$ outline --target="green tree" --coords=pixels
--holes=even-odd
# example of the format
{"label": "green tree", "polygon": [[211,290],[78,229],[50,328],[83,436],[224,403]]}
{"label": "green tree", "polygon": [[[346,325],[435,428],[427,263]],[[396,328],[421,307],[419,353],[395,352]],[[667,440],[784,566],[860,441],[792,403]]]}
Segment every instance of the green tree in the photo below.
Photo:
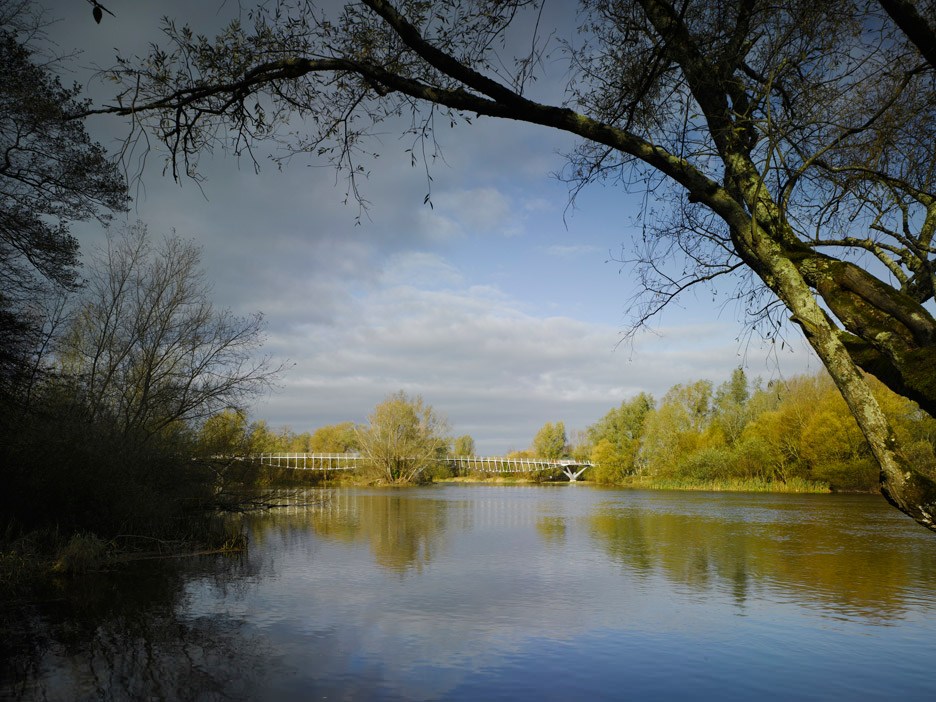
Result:
{"label": "green tree", "polygon": [[601,482],[617,483],[625,476],[634,472],[647,417],[654,408],[654,398],[646,393],[640,393],[636,397],[624,402],[617,408],[612,409],[599,421],[586,430],[594,447],[591,459],[598,466],[590,471],[590,477]]}
{"label": "green tree", "polygon": [[290,452],[307,453],[311,453],[311,432],[303,432],[298,434],[293,433],[288,449]]}
{"label": "green tree", "polygon": [[506,118],[560,130],[583,138],[565,174],[574,190],[605,177],[648,184],[650,192],[673,204],[672,215],[647,231],[631,258],[645,283],[645,295],[634,311],[638,327],[684,291],[733,273],[751,320],[773,335],[781,317],[792,318],[828,370],[881,466],[882,488],[889,500],[928,528],[936,528],[936,485],[901,458],[891,428],[859,366],[936,416],[936,319],[925,305],[934,298],[934,160],[936,117],[931,102],[936,74],[931,46],[936,44],[936,17],[898,1],[821,0],[780,5],[759,1],[583,0],[580,45],[567,44],[569,79],[566,102],[554,103],[531,98],[537,68],[547,48],[539,37],[566,36],[567,31],[543,31],[518,60],[509,60],[511,30],[527,8],[536,15],[536,2],[440,2],[364,0],[329,18],[305,3],[279,3],[252,13],[253,23],[232,25],[214,41],[171,23],[165,29],[171,45],[138,62],[122,61],[114,76],[126,86],[116,106],[100,110],[133,116],[133,125],[150,129],[170,147],[173,166],[192,173],[200,151],[216,144],[228,129],[237,154],[254,141],[281,136],[279,125],[294,135],[297,118],[311,121],[312,135],[298,135],[293,150],[329,155],[349,172],[354,193],[363,141],[376,122],[407,113],[417,137],[432,140],[436,115]]}
{"label": "green tree", "polygon": [[734,444],[740,437],[749,419],[749,412],[748,403],[750,396],[747,377],[742,368],[736,368],[732,373],[731,377],[716,389],[715,398],[715,420],[722,431],[729,446]]}
{"label": "green tree", "polygon": [[281,444],[280,438],[269,426],[266,420],[259,419],[251,423],[247,431],[247,436],[248,454],[255,456],[264,453],[278,453],[286,451],[286,447]]}
{"label": "green tree", "polygon": [[462,435],[455,439],[453,447],[453,455],[457,457],[469,457],[475,455],[475,443],[473,438],[469,435]]}
{"label": "green tree", "polygon": [[368,418],[368,424],[358,432],[358,442],[361,454],[366,458],[366,470],[374,477],[384,482],[394,484],[418,482],[425,472],[448,453],[448,422],[419,396],[409,396],[402,390],[387,397],[382,403],[378,404]]}
{"label": "green tree", "polygon": [[207,456],[242,456],[249,452],[249,443],[247,413],[243,410],[230,408],[206,418],[199,429],[197,440],[199,451]]}
{"label": "green tree", "polygon": [[828,377],[817,376],[800,376],[773,383],[761,396],[755,395],[751,403],[759,402],[765,409],[754,417],[744,430],[741,439],[742,446],[753,445],[766,447],[766,454],[770,459],[763,465],[772,477],[785,482],[793,478],[809,479],[809,466],[803,454],[802,438],[816,408],[825,394],[833,389]]}
{"label": "green tree", "polygon": [[594,447],[589,458],[595,465],[589,470],[588,478],[596,482],[606,484],[613,484],[620,483],[625,477],[633,472],[633,456],[624,452],[608,438],[601,438]]}
{"label": "green tree", "polygon": [[[669,477],[679,476],[683,463],[689,460],[694,452],[717,446],[725,441],[719,435],[710,433],[712,414],[712,385],[710,381],[703,380],[688,384],[676,384],[665,394],[656,410],[647,416],[639,458],[642,469],[651,475]],[[694,469],[696,478],[699,470]]]}
{"label": "green tree", "polygon": [[803,430],[801,438],[801,453],[809,468],[809,478],[829,482],[835,489],[854,490],[868,490],[876,485],[877,477],[872,457],[856,423],[840,396],[829,388],[813,411]]}
{"label": "green tree", "polygon": [[530,451],[536,458],[559,459],[566,455],[568,442],[564,422],[547,422],[535,435]]}
{"label": "green tree", "polygon": [[309,451],[316,453],[346,453],[358,450],[358,430],[353,422],[345,422],[321,427],[312,434],[309,444]]}

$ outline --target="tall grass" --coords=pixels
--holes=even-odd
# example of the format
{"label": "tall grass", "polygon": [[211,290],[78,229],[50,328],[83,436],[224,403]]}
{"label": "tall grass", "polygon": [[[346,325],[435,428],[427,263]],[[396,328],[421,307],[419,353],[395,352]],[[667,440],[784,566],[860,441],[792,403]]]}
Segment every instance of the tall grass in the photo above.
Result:
{"label": "tall grass", "polygon": [[831,491],[828,483],[808,480],[796,477],[786,481],[772,480],[757,477],[748,478],[697,479],[681,477],[670,478],[649,476],[630,476],[621,484],[627,487],[657,490],[712,491],[752,492],[763,493],[827,493]]}

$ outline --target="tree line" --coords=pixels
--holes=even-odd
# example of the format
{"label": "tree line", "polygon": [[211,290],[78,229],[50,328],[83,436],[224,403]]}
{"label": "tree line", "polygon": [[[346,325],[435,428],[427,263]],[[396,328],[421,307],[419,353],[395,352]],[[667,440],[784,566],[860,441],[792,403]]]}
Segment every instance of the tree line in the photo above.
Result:
{"label": "tree line", "polygon": [[[529,450],[512,454],[552,458],[567,457],[596,464],[584,477],[602,484],[780,490],[878,491],[880,469],[862,432],[827,372],[762,382],[759,378],[751,382],[742,368],[735,369],[727,381],[717,386],[705,379],[674,385],[658,400],[643,392],[607,412],[601,419],[568,438],[563,422],[547,422],[537,433]],[[936,421],[912,401],[900,396],[872,378],[870,387],[894,428],[903,451],[920,471],[936,473]]]}
{"label": "tree line", "polygon": [[[583,477],[601,484],[670,487],[732,487],[737,489],[875,491],[879,485],[879,468],[861,431],[826,372],[769,381],[750,380],[740,367],[721,385],[702,379],[672,386],[658,402],[645,392],[623,402],[590,426],[569,436],[563,421],[545,423],[532,439],[529,449],[508,452],[510,458],[568,458],[596,464]],[[422,398],[399,391],[378,404],[364,425],[345,421],[298,434],[287,428],[274,431],[262,419],[249,424],[245,413],[229,410],[205,421],[198,437],[206,453],[258,454],[263,452],[358,453],[372,459],[364,475],[390,484],[453,476],[453,470],[437,459],[474,455],[474,440],[470,435],[449,436],[447,423]],[[902,446],[920,470],[936,471],[936,421],[911,401],[873,381],[875,395],[894,426]]]}
{"label": "tree line", "polygon": [[257,456],[264,453],[354,453],[364,457],[363,477],[384,483],[403,484],[426,481],[447,474],[439,460],[451,456],[470,456],[474,454],[474,439],[468,435],[451,437],[448,420],[418,395],[410,395],[401,390],[390,395],[375,407],[363,425],[349,421],[320,427],[313,432],[296,433],[287,427],[273,431],[263,419],[248,423],[246,412],[230,409],[209,418],[202,424],[198,437],[201,454],[208,456]]}
{"label": "tree line", "polygon": [[[877,491],[880,471],[868,444],[840,394],[826,372],[764,383],[749,383],[742,369],[736,369],[729,380],[716,387],[706,379],[674,386],[657,402],[643,393],[613,409],[585,432],[584,441],[572,450],[587,454],[598,466],[590,476],[599,482],[618,483],[639,479],[676,484],[741,482],[750,485],[794,486],[803,483],[818,483],[834,490]],[[882,384],[871,381],[873,389],[909,458],[922,471],[936,471],[936,422],[916,404],[887,390]]]}

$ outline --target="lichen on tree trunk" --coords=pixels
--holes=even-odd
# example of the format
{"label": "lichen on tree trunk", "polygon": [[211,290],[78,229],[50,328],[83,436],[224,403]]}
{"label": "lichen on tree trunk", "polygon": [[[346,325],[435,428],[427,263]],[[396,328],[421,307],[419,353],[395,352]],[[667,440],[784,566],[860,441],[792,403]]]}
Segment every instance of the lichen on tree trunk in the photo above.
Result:
{"label": "lichen on tree trunk", "polygon": [[868,383],[850,354],[840,334],[822,308],[797,266],[783,247],[753,222],[746,232],[741,232],[744,247],[756,260],[755,269],[792,313],[792,320],[801,327],[808,341],[823,363],[853,414],[881,469],[881,491],[888,502],[927,528],[936,531],[936,483],[910,466],[900,453],[890,424],[872,393]]}

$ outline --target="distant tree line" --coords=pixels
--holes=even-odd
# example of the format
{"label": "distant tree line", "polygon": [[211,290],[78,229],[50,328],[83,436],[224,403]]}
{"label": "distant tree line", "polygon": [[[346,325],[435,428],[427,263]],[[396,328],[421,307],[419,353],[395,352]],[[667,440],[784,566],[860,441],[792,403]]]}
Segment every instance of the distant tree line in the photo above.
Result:
{"label": "distant tree line", "polygon": [[[534,436],[529,448],[508,453],[511,458],[568,458],[596,464],[583,478],[604,484],[682,487],[724,487],[784,490],[809,488],[845,491],[876,491],[879,487],[878,467],[852,415],[826,372],[763,383],[759,378],[751,382],[740,367],[720,386],[704,379],[672,386],[659,401],[643,392],[607,412],[601,419],[569,438],[563,421],[547,422]],[[390,396],[375,408],[365,424],[339,423],[298,434],[287,428],[273,432],[262,419],[249,424],[245,413],[228,410],[205,421],[199,437],[204,451],[214,453],[306,452],[311,453],[357,452],[374,458],[367,475],[385,483],[408,482],[452,476],[456,470],[437,459],[475,454],[472,436],[449,437],[447,423],[419,397],[411,397],[401,391]],[[902,449],[922,472],[936,473],[936,421],[911,401],[872,381],[877,398],[895,427]],[[392,459],[406,456],[411,461],[394,467]]]}
{"label": "distant tree line", "polygon": [[[715,388],[707,379],[673,386],[658,403],[644,393],[624,402],[586,430],[583,443],[573,449],[580,455],[588,455],[598,466],[591,471],[590,479],[609,484],[624,483],[639,478],[678,484],[747,482],[780,486],[802,481],[827,484],[833,490],[875,491],[879,486],[879,469],[862,434],[827,373],[751,384],[742,369],[736,369],[728,380]],[[875,395],[893,425],[903,451],[922,473],[936,474],[936,421],[912,402],[887,390],[882,384],[870,380]]]}
{"label": "distant tree line", "polygon": [[[567,458],[595,463],[583,478],[607,485],[642,485],[658,487],[724,487],[777,490],[826,488],[841,491],[878,491],[880,470],[855,420],[826,372],[763,383],[759,378],[751,382],[740,367],[718,387],[706,379],[672,386],[659,401],[642,392],[608,411],[600,420],[569,437],[562,422],[547,422],[536,434],[529,449],[509,453],[513,457]],[[876,398],[893,424],[902,453],[924,474],[936,475],[936,421],[912,401],[894,393],[870,378]]]}

